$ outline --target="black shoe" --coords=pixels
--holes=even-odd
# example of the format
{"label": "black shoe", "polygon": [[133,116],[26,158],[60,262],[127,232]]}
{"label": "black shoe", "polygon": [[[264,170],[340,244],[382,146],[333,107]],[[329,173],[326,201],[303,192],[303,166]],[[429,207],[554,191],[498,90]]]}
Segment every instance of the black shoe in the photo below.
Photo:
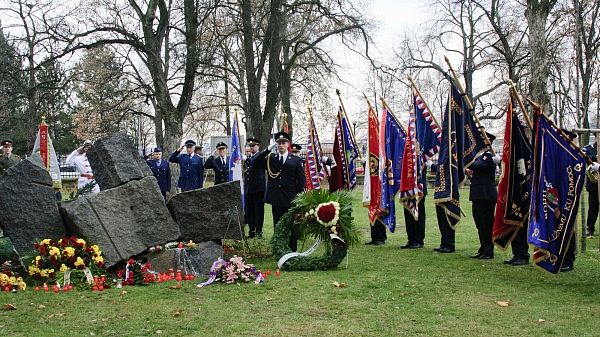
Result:
{"label": "black shoe", "polygon": [[444,247],[439,250],[439,253],[454,253],[455,251],[455,249],[453,248]]}
{"label": "black shoe", "polygon": [[506,264],[512,264],[518,260],[518,257],[517,256],[513,256],[512,258],[508,260],[504,260],[503,263]]}
{"label": "black shoe", "polygon": [[483,254],[479,252],[475,253],[477,254],[471,255],[470,254],[470,258],[472,258],[476,259],[480,258]]}
{"label": "black shoe", "polygon": [[408,242],[404,245],[400,246],[401,249],[407,249],[412,247],[410,246],[414,245],[410,242]]}
{"label": "black shoe", "polygon": [[416,244],[413,244],[408,248],[413,249],[419,249],[424,247],[424,245],[415,243]]}
{"label": "black shoe", "polygon": [[377,246],[380,245],[384,245],[385,243],[385,241],[377,241],[372,244]]}
{"label": "black shoe", "polygon": [[586,234],[586,236],[593,236],[594,232],[593,234],[593,231],[587,231]]}
{"label": "black shoe", "polygon": [[372,245],[376,243],[378,241],[372,240],[370,241],[365,243],[365,245]]}
{"label": "black shoe", "polygon": [[563,265],[560,269],[561,272],[567,272],[575,270],[573,269],[575,268],[571,265]]}
{"label": "black shoe", "polygon": [[433,251],[438,252],[445,247],[439,246],[439,247],[435,247],[433,250]]}
{"label": "black shoe", "polygon": [[518,266],[525,265],[529,264],[529,262],[528,260],[519,258],[520,259],[518,259],[512,263],[512,266]]}
{"label": "black shoe", "polygon": [[494,255],[487,254],[483,254],[477,259],[485,259],[485,260],[489,259],[493,259],[494,257]]}

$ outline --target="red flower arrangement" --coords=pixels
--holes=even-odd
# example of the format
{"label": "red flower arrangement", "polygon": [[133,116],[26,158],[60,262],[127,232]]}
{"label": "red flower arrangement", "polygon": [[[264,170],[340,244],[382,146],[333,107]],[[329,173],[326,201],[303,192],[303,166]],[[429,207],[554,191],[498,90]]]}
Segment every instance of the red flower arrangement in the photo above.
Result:
{"label": "red flower arrangement", "polygon": [[123,278],[122,285],[144,285],[148,283],[155,283],[155,275],[151,268],[151,264],[147,263],[143,264],[140,262],[130,258],[127,263],[124,269],[118,271],[118,277]]}

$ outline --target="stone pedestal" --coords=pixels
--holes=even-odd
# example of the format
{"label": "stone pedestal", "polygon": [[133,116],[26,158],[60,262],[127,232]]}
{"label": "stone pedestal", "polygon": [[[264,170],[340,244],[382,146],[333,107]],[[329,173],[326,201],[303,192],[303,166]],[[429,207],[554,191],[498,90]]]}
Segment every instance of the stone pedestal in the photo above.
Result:
{"label": "stone pedestal", "polygon": [[189,248],[179,248],[148,254],[148,263],[150,263],[154,272],[167,273],[171,268],[175,271],[180,270],[185,274],[193,274],[197,277],[207,277],[213,263],[219,258],[224,258],[224,252],[219,241],[208,241],[197,244],[197,249]]}

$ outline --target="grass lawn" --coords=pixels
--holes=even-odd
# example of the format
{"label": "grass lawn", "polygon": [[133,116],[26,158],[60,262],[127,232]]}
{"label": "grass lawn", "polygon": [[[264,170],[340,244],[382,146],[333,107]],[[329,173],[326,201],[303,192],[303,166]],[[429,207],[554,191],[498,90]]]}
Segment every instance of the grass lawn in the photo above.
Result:
{"label": "grass lawn", "polygon": [[[426,248],[414,250],[400,250],[399,246],[406,242],[401,207],[396,232],[388,235],[387,244],[380,246],[360,245],[349,250],[347,269],[345,261],[335,271],[299,272],[282,272],[281,276],[269,275],[265,283],[236,285],[215,284],[202,288],[196,288],[197,281],[182,282],[182,289],[169,289],[169,284],[155,284],[143,287],[126,286],[124,294],[114,288],[103,292],[73,291],[66,293],[37,293],[30,289],[15,294],[0,292],[0,303],[12,303],[18,310],[0,310],[0,336],[217,336],[245,335],[250,336],[600,336],[600,258],[597,240],[587,239],[587,253],[579,254],[575,263],[575,271],[554,276],[541,272],[530,265],[518,267],[504,265],[502,261],[511,257],[510,249],[506,252],[496,249],[495,260],[476,260],[468,257],[478,249],[477,233],[472,219],[470,202],[464,201],[463,208],[467,215],[457,229],[455,254],[438,254],[431,250],[440,244],[432,194],[427,199]],[[365,241],[370,240],[365,208],[361,206],[362,189],[354,192],[354,214]],[[277,268],[276,260],[270,259],[251,261],[263,270]],[[266,238],[270,238],[272,231],[270,208],[266,207]],[[345,283],[345,287],[334,287],[333,282]],[[462,190],[463,200],[467,199],[468,190]],[[509,306],[500,306],[497,302],[509,302]]]}

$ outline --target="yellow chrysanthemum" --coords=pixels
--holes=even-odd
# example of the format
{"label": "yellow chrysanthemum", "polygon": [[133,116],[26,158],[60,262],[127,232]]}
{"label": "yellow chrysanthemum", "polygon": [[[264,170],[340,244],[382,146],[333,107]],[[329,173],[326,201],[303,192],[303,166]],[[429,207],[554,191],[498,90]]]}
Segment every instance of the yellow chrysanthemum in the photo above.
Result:
{"label": "yellow chrysanthemum", "polygon": [[21,281],[19,283],[18,281],[18,286],[19,290],[23,291],[26,290],[26,286],[27,287],[25,282]]}
{"label": "yellow chrysanthemum", "polygon": [[41,270],[40,271],[40,275],[43,277],[48,277],[48,271],[47,269],[43,269]]}
{"label": "yellow chrysanthemum", "polygon": [[50,239],[45,239],[41,241],[40,244],[41,245],[45,244],[49,245],[50,243]]}
{"label": "yellow chrysanthemum", "polygon": [[5,274],[0,274],[0,285],[3,286],[7,285],[8,283],[9,277]]}
{"label": "yellow chrysanthemum", "polygon": [[64,272],[68,270],[68,267],[64,264],[62,264],[60,268],[60,272]]}
{"label": "yellow chrysanthemum", "polygon": [[103,262],[103,257],[101,256],[96,256],[98,257],[94,257],[93,259],[96,263],[101,262]]}
{"label": "yellow chrysanthemum", "polygon": [[36,256],[35,262],[40,261],[38,260],[42,259],[42,257],[38,255],[39,256]]}
{"label": "yellow chrysanthemum", "polygon": [[78,266],[83,265],[84,265],[84,261],[81,257],[77,257],[77,259],[74,263],[74,265],[78,267]]}
{"label": "yellow chrysanthemum", "polygon": [[38,273],[39,272],[40,272],[39,268],[35,266],[29,266],[29,275],[33,276],[34,275]]}
{"label": "yellow chrysanthemum", "polygon": [[68,257],[70,257],[74,255],[75,249],[72,247],[67,247],[65,248],[63,253]]}
{"label": "yellow chrysanthemum", "polygon": [[60,254],[60,252],[59,248],[56,247],[52,247],[49,252],[50,255],[59,256]]}
{"label": "yellow chrysanthemum", "polygon": [[80,238],[76,240],[77,243],[85,245],[85,243],[86,243],[84,239],[83,239]]}
{"label": "yellow chrysanthemum", "polygon": [[12,276],[10,277],[9,278],[9,285],[12,285],[16,283],[16,277]]}

